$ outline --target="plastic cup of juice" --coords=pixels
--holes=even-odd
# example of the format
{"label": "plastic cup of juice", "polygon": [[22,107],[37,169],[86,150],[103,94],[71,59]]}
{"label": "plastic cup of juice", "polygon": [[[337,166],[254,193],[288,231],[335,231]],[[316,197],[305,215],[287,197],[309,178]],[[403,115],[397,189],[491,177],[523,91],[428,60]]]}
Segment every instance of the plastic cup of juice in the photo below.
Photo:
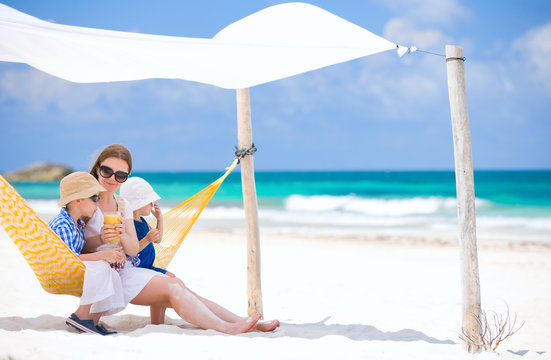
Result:
{"label": "plastic cup of juice", "polygon": [[[119,212],[105,212],[104,215],[104,224],[113,225],[120,224],[122,223]],[[115,239],[108,241],[111,242],[118,242],[120,241],[120,237],[116,237]]]}

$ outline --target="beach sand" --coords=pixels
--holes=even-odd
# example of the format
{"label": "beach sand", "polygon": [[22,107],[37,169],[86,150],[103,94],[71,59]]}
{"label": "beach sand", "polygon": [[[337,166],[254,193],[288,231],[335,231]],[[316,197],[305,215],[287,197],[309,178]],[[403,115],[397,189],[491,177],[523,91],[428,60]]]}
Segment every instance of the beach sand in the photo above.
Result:
{"label": "beach sand", "polygon": [[[458,336],[461,324],[461,298],[458,248],[455,244],[404,238],[400,239],[340,237],[270,232],[261,232],[262,288],[265,319],[280,319],[281,327],[272,333],[250,332],[236,337],[198,329],[181,320],[172,310],[167,310],[167,325],[149,325],[149,308],[131,305],[121,313],[103,318],[106,325],[119,331],[118,335],[102,336],[79,334],[68,329],[64,320],[78,306],[78,298],[46,293],[9,237],[0,228],[0,250],[4,264],[0,284],[0,359],[177,359],[439,359],[551,359],[551,249],[544,245],[479,245],[479,258],[482,304],[483,309],[505,314],[507,308],[517,316],[517,325],[524,324],[518,332],[500,344],[497,351],[471,355],[464,351]],[[199,229],[191,231],[169,268],[194,291],[217,302],[241,316],[246,313],[246,245],[244,231],[237,229]]]}

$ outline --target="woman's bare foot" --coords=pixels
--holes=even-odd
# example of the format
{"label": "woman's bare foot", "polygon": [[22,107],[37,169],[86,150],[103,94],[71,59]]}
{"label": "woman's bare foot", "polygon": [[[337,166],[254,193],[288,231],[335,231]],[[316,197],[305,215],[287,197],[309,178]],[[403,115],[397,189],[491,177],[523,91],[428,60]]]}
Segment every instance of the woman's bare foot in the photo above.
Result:
{"label": "woman's bare foot", "polygon": [[279,320],[272,320],[272,321],[260,323],[257,323],[254,327],[254,329],[263,332],[269,332],[274,331],[278,326],[279,328],[280,324]]}
{"label": "woman's bare foot", "polygon": [[249,331],[255,326],[262,316],[262,314],[257,314],[255,315],[247,318],[242,321],[237,322],[235,323],[231,323],[228,327],[226,331],[222,331],[225,333],[234,335],[237,334],[245,333]]}

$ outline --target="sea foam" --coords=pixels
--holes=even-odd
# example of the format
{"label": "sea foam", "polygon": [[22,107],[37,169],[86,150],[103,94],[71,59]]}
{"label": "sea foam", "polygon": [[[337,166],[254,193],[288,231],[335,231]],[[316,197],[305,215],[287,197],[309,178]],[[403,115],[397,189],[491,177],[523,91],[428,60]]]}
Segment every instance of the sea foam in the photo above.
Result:
{"label": "sea foam", "polygon": [[396,198],[392,199],[368,198],[362,198],[351,195],[347,196],[331,196],[327,195],[319,196],[313,196],[291,195],[285,201],[285,209],[292,211],[308,211],[315,212],[338,211],[362,214],[376,216],[402,216],[424,214],[436,214],[449,213],[455,211],[456,207],[456,198],[430,197]]}

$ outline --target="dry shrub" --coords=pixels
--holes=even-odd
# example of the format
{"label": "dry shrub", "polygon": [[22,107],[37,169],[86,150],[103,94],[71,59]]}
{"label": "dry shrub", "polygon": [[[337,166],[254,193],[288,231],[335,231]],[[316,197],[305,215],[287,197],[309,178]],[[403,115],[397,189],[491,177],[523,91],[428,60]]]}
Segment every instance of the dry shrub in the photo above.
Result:
{"label": "dry shrub", "polygon": [[459,337],[463,341],[470,345],[484,349],[486,351],[495,351],[501,342],[510,337],[523,327],[524,321],[520,326],[516,327],[517,317],[515,313],[513,319],[511,319],[508,305],[505,316],[494,311],[490,311],[490,316],[484,311],[481,312],[479,317],[473,315],[477,322],[481,330],[480,334],[471,335],[466,333],[465,329],[462,329],[462,332]]}

